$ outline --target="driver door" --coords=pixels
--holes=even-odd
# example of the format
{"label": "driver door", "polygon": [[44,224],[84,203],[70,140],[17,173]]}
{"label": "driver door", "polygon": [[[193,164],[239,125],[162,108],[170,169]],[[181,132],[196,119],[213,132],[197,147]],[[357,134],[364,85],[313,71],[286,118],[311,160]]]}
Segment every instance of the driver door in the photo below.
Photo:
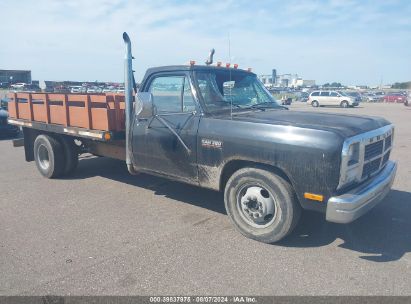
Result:
{"label": "driver door", "polygon": [[[156,74],[148,80],[148,87],[142,90],[152,93],[154,106],[156,107],[158,118],[154,117],[152,119],[142,120],[137,118],[133,128],[133,154],[135,163],[137,167],[146,171],[150,171],[182,180],[190,182],[197,182],[197,134],[200,116],[198,114],[197,104],[192,93],[192,87],[188,73],[164,73]],[[185,145],[179,140],[178,135]],[[170,130],[167,125],[173,129]]]}

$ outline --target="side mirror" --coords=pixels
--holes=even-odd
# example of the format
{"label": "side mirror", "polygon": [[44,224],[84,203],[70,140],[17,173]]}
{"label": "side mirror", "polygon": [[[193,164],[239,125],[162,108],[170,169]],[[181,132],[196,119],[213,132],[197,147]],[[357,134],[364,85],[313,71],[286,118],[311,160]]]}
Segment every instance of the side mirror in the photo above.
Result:
{"label": "side mirror", "polygon": [[147,119],[151,118],[157,114],[156,109],[153,103],[153,96],[151,93],[145,92],[138,92],[136,95],[135,114],[138,118],[143,119]]}

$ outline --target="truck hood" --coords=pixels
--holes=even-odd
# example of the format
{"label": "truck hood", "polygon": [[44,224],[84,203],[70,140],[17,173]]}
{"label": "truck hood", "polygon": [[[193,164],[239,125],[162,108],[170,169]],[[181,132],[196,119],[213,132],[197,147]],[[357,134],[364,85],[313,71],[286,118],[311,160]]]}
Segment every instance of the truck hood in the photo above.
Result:
{"label": "truck hood", "polygon": [[341,114],[325,113],[318,113],[299,111],[273,110],[269,109],[265,111],[250,111],[233,113],[233,120],[258,123],[278,125],[287,125],[304,128],[308,128],[334,132],[345,138],[350,137],[385,126],[390,124],[390,122],[384,119],[377,117]]}

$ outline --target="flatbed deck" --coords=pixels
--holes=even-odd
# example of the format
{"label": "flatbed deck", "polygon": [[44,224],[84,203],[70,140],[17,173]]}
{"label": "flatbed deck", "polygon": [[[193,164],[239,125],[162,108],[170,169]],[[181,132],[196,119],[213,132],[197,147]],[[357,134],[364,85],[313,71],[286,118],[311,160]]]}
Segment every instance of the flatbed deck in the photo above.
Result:
{"label": "flatbed deck", "polygon": [[118,139],[124,138],[125,113],[124,95],[118,94],[65,94],[43,93],[9,93],[9,123],[25,127],[34,128],[46,131],[91,138],[99,140]]}

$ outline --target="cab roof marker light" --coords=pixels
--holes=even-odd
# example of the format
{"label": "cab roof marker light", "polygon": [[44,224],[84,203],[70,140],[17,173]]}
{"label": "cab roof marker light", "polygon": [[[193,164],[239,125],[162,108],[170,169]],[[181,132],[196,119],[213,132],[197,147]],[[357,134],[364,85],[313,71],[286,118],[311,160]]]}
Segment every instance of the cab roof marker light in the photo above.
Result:
{"label": "cab roof marker light", "polygon": [[230,65],[230,63],[226,63],[226,68],[230,68],[231,63]]}
{"label": "cab roof marker light", "polygon": [[221,67],[222,66],[222,62],[218,61],[220,62],[217,62],[216,66],[217,64],[217,67]]}
{"label": "cab roof marker light", "polygon": [[195,65],[195,61],[194,60],[190,60],[190,62],[189,62],[191,66]]}
{"label": "cab roof marker light", "polygon": [[252,71],[252,68],[248,68],[247,71],[250,72]]}
{"label": "cab roof marker light", "polygon": [[238,68],[238,64],[234,64],[234,69],[237,69]]}

